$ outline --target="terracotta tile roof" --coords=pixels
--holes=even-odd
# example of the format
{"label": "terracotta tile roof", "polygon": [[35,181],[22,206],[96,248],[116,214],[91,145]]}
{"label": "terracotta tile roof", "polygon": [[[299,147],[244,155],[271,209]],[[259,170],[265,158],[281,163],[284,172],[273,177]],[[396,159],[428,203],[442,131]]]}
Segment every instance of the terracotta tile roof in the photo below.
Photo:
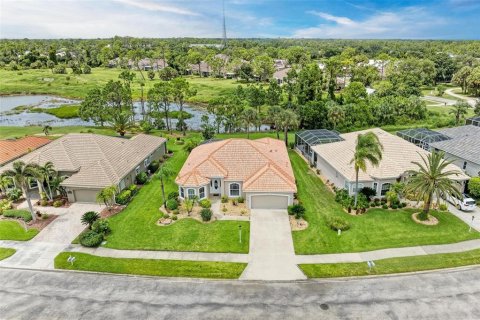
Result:
{"label": "terracotta tile roof", "polygon": [[[62,182],[62,186],[92,188],[100,188],[119,183],[122,178],[165,142],[164,138],[141,134],[129,139],[93,134],[82,134],[72,133],[64,136],[43,147],[23,156],[21,160],[27,163],[33,162],[42,165],[51,160],[57,171],[73,173],[70,177]],[[8,164],[0,169],[7,169],[12,164]]]}
{"label": "terracotta tile roof", "polygon": [[15,159],[20,157],[25,154],[34,150],[51,142],[52,140],[42,137],[29,136],[20,139],[12,140],[0,140],[0,166]]}
{"label": "terracotta tile roof", "polygon": [[229,139],[201,145],[193,150],[184,164],[176,180],[177,184],[185,186],[198,186],[207,184],[212,177],[223,178],[229,181],[238,181],[243,182],[243,191],[250,191],[296,192],[295,180],[286,147],[282,141],[269,138],[256,139],[258,140],[236,139]]}
{"label": "terracotta tile roof", "polygon": [[[367,162],[367,172],[359,171],[359,181],[372,181],[376,179],[396,179],[408,170],[415,170],[419,168],[411,161],[422,162],[421,156],[426,156],[429,152],[397,136],[378,128],[375,128],[366,130],[348,133],[339,135],[345,140],[343,141],[335,142],[313,146],[312,148],[316,153],[333,167],[337,171],[350,181],[355,181],[355,174],[354,165],[350,162],[353,157],[356,143],[357,135],[369,132],[374,132],[378,137],[384,148],[381,162],[378,167],[373,167]],[[469,178],[454,164],[447,166],[447,170],[454,170],[459,172],[459,175],[451,177],[456,180],[465,180]]]}

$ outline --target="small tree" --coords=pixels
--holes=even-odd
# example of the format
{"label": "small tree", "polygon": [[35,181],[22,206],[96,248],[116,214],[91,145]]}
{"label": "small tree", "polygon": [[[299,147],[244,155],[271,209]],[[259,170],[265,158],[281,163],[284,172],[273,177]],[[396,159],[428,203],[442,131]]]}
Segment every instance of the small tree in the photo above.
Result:
{"label": "small tree", "polygon": [[115,201],[115,196],[117,192],[117,188],[115,185],[111,185],[113,186],[106,187],[99,192],[96,196],[96,198],[97,202],[105,204],[105,205],[110,211]]}
{"label": "small tree", "polygon": [[158,170],[155,177],[159,178],[161,186],[163,204],[165,208],[167,199],[165,195],[165,186],[166,180],[175,174],[174,172],[168,165],[164,164]]}
{"label": "small tree", "polygon": [[100,219],[100,215],[97,212],[93,211],[89,211],[85,213],[84,213],[81,218],[81,223],[84,225],[88,225],[88,228],[91,229],[94,222]]}
{"label": "small tree", "polygon": [[195,201],[194,199],[187,198],[186,200],[185,198],[182,204],[183,209],[187,212],[187,213],[189,217],[193,209]]}
{"label": "small tree", "polygon": [[52,128],[50,125],[47,125],[43,126],[42,130],[46,137],[47,135],[48,137],[50,130],[51,132]]}

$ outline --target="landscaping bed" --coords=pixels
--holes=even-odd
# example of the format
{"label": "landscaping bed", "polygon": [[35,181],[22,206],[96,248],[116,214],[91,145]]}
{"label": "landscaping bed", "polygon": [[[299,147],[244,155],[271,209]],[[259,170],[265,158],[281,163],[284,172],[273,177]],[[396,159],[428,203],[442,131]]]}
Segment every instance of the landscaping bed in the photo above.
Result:
{"label": "landscaping bed", "polygon": [[[129,274],[172,277],[184,277],[207,278],[230,279],[237,279],[246,267],[245,263],[210,262],[194,261],[172,260],[137,259],[125,258],[117,258],[103,257],[80,253],[62,252],[54,259],[54,265],[56,269],[78,270],[87,271],[104,272],[122,274]],[[71,256],[76,258],[73,265],[66,260]]]}
{"label": "landscaping bed", "polygon": [[480,264],[480,249],[456,253],[439,254],[435,254],[420,256],[394,258],[378,260],[374,261],[375,266],[370,270],[366,262],[354,263],[324,264],[303,264],[299,266],[304,273],[310,278],[346,277],[353,276],[371,275],[382,274],[399,273],[447,268],[472,265]]}
{"label": "landscaping bed", "polygon": [[[415,223],[410,216],[419,209],[404,208],[393,210],[385,210],[381,208],[370,208],[365,214],[354,216],[347,214],[339,203],[335,202],[334,195],[324,184],[314,171],[310,169],[305,161],[295,151],[289,151],[289,154],[298,186],[298,197],[306,209],[305,219],[310,226],[305,230],[293,232],[294,247],[297,254],[314,254],[325,253],[358,252],[389,248],[436,244],[445,244],[480,238],[480,232],[469,232],[469,226],[450,213],[432,210],[431,215],[435,216],[439,222],[437,226],[426,226]],[[347,223],[349,227],[339,235],[330,225],[331,219],[338,219]]]}

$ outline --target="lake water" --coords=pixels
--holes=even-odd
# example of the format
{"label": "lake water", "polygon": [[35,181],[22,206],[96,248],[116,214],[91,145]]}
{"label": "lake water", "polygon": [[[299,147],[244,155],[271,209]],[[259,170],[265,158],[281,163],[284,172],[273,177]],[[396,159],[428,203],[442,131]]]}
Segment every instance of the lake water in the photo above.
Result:
{"label": "lake water", "polygon": [[[44,108],[55,108],[63,105],[76,104],[80,104],[80,100],[67,99],[49,95],[18,95],[16,96],[0,96],[0,126],[24,126],[37,125],[42,126],[47,124],[51,126],[85,126],[94,125],[93,122],[84,121],[79,118],[67,119],[61,119],[46,113],[39,113],[24,111],[20,113],[15,113],[11,111],[15,108],[21,106]],[[213,123],[214,117],[203,109],[188,106],[184,106],[184,110],[193,116],[185,121],[190,130],[201,130],[201,116],[207,114]],[[134,105],[136,112],[136,119],[140,120],[142,118],[141,113],[141,102],[135,102]],[[171,111],[178,110],[177,104],[171,104]],[[171,121],[174,128],[178,120],[173,118]],[[260,130],[268,130],[269,126],[263,125]]]}

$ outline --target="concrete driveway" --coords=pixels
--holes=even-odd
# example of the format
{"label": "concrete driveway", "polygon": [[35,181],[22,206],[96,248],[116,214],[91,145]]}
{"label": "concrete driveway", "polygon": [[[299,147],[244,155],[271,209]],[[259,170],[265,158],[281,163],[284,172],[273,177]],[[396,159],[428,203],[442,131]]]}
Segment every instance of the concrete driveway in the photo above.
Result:
{"label": "concrete driveway", "polygon": [[54,258],[61,252],[68,248],[73,240],[85,229],[80,220],[82,214],[88,211],[100,211],[101,207],[96,204],[86,204],[74,203],[68,208],[55,208],[60,216],[52,222],[35,237],[31,240],[26,242],[14,241],[0,241],[0,245],[4,247],[14,248],[18,251],[10,258],[0,261],[0,266],[20,268],[45,269],[53,269]]}
{"label": "concrete driveway", "polygon": [[[469,226],[473,226],[471,227],[480,232],[480,208],[478,207],[473,211],[462,211],[458,209],[454,206],[452,204],[448,203],[448,210],[463,221]],[[473,221],[472,219],[473,216]]]}
{"label": "concrete driveway", "polygon": [[255,209],[251,210],[250,223],[250,249],[249,254],[250,260],[248,265],[240,278],[243,280],[291,280],[306,279],[305,275],[301,272],[296,263],[291,230],[288,215],[286,210],[265,210]]}

